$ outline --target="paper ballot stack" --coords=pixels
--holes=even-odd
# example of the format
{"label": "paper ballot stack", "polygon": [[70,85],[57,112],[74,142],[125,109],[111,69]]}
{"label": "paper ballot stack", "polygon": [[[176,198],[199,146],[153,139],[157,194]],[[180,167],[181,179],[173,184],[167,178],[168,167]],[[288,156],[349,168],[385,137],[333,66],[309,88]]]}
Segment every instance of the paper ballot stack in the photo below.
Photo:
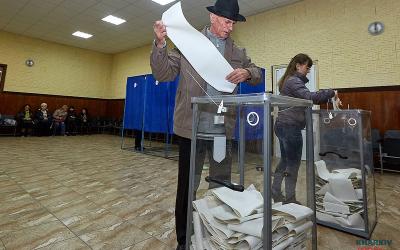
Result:
{"label": "paper ballot stack", "polygon": [[[195,211],[193,213],[194,234],[191,239],[191,249],[196,250],[227,249],[262,249],[263,245],[262,237],[263,227],[263,198],[260,192],[251,185],[243,192],[237,192],[224,187],[218,188],[211,191],[209,195],[193,202]],[[272,241],[273,249],[305,249],[306,240],[308,239],[310,230],[313,225],[309,217],[314,213],[310,208],[292,203],[283,205],[282,203],[274,203],[272,206]]]}
{"label": "paper ballot stack", "polygon": [[317,217],[319,220],[338,224],[343,227],[364,230],[365,226],[363,216],[363,196],[361,186],[361,170],[353,168],[343,169],[337,169],[330,172],[326,166],[325,161],[322,160],[315,162],[317,172],[316,187],[316,203]]}

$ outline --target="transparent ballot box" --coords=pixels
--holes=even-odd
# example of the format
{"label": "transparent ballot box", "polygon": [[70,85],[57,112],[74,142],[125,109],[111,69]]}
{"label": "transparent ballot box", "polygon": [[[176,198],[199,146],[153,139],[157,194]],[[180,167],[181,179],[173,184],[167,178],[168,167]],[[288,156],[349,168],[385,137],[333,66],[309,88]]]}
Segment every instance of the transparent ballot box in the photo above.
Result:
{"label": "transparent ballot box", "polygon": [[[193,122],[188,200],[187,249],[316,249],[316,235],[314,191],[314,169],[311,101],[262,93],[257,94],[217,96],[192,98],[193,110]],[[301,128],[296,128],[300,134],[299,143],[288,149],[299,153],[298,160],[290,163],[275,156],[272,151],[275,119],[289,110],[295,110],[306,123],[306,148],[307,156],[305,161],[301,161],[302,139]],[[283,129],[284,134],[291,134],[290,127]],[[289,160],[293,160],[289,151]]]}
{"label": "transparent ballot box", "polygon": [[375,189],[375,185],[373,173],[373,157],[371,137],[370,111],[358,110],[342,110],[334,111],[320,110],[313,113],[317,115],[319,134],[319,153],[315,156],[316,178],[315,185],[316,199],[316,209],[317,223],[366,238],[370,238],[377,221],[377,215]]}

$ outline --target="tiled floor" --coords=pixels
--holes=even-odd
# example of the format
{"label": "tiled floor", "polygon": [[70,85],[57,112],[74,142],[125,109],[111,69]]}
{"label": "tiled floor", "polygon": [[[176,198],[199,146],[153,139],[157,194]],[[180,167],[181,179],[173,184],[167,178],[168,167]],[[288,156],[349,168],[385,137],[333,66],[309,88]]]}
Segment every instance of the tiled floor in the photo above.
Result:
{"label": "tiled floor", "polygon": [[[120,149],[120,140],[117,136],[99,135],[90,136],[31,138],[0,137],[0,249],[102,249],[175,249],[174,215],[174,206],[177,170],[177,162]],[[376,174],[378,209],[378,224],[371,238],[393,240],[392,246],[381,249],[400,249],[400,240],[397,238],[400,232],[400,175],[390,174]],[[318,226],[318,249],[357,249],[356,241],[358,237]]]}

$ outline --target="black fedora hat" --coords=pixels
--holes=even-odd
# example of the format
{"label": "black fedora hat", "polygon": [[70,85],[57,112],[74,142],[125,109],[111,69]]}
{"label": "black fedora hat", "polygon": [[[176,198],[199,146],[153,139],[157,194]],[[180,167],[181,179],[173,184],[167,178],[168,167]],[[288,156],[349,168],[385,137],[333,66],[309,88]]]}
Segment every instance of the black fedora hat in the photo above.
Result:
{"label": "black fedora hat", "polygon": [[219,16],[222,16],[231,20],[245,22],[246,20],[247,19],[243,16],[239,14],[239,6],[237,0],[217,0],[214,6],[209,6],[208,5],[207,10]]}

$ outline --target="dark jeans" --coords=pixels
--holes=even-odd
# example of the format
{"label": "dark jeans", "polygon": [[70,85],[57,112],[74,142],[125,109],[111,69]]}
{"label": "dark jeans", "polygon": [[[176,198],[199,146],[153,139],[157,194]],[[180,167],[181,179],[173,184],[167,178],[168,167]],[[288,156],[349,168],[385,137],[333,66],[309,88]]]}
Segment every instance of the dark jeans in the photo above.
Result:
{"label": "dark jeans", "polygon": [[[178,180],[176,200],[175,215],[176,231],[178,244],[185,244],[186,240],[187,213],[188,199],[190,167],[191,141],[190,139],[179,137],[179,147]],[[218,163],[213,160],[213,141],[209,140],[198,140],[196,147],[197,155],[196,159],[194,193],[195,193],[200,183],[200,179],[206,153],[207,152],[209,156],[210,167],[209,174],[211,176],[223,180],[230,180],[231,176],[231,167],[232,159],[230,147],[231,143],[227,141],[227,145],[226,156],[224,160]],[[211,182],[209,188],[213,188],[218,186]]]}
{"label": "dark jeans", "polygon": [[272,186],[272,192],[273,196],[281,195],[281,186],[284,178],[285,180],[285,195],[287,201],[296,201],[296,186],[299,168],[301,161],[302,147],[303,141],[301,132],[301,128],[293,126],[284,126],[279,124],[275,126],[275,133],[279,139],[281,156],[280,162],[278,164],[274,174],[274,178]]}
{"label": "dark jeans", "polygon": [[65,135],[66,126],[64,121],[54,121],[54,125],[53,123],[54,129],[53,127],[54,131],[54,135],[57,135],[58,131],[60,132],[60,135]]}
{"label": "dark jeans", "polygon": [[68,121],[67,119],[66,126],[66,131],[69,135],[73,135],[77,134],[78,130],[77,122],[76,119],[69,119]]}
{"label": "dark jeans", "polygon": [[25,136],[29,136],[27,135],[30,134],[31,129],[32,131],[33,126],[33,122],[30,120],[22,120],[21,119],[20,124],[21,135]]}

